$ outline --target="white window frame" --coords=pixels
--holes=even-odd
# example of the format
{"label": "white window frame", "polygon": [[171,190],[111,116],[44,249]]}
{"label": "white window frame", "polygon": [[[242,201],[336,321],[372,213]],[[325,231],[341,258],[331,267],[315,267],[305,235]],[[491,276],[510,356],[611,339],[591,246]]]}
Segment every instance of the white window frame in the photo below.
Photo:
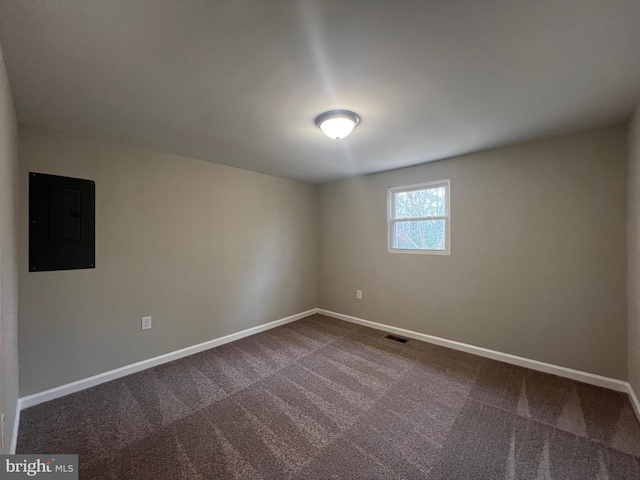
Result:
{"label": "white window frame", "polygon": [[[426,254],[431,255],[450,255],[451,223],[451,203],[450,199],[451,184],[450,179],[439,180],[409,185],[397,186],[388,188],[388,196],[387,200],[388,212],[387,218],[388,230],[387,240],[388,244],[388,252],[393,253]],[[426,220],[445,220],[445,250],[413,249],[399,249],[393,247],[393,237],[394,227],[397,222],[418,221],[422,221]],[[403,218],[395,218],[395,194],[415,190],[423,190],[439,187],[445,187],[445,206],[447,215],[443,216]]]}

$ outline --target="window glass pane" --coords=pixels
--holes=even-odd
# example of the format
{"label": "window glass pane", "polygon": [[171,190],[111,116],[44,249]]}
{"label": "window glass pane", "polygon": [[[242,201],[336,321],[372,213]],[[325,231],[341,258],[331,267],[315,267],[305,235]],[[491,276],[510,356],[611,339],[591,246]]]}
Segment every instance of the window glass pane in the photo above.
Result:
{"label": "window glass pane", "polygon": [[398,249],[429,250],[445,250],[445,220],[425,220],[423,221],[403,221],[394,223],[393,242],[393,248]]}
{"label": "window glass pane", "polygon": [[421,190],[414,190],[395,193],[395,213],[394,218],[413,218],[435,216],[446,216],[446,187],[438,187]]}

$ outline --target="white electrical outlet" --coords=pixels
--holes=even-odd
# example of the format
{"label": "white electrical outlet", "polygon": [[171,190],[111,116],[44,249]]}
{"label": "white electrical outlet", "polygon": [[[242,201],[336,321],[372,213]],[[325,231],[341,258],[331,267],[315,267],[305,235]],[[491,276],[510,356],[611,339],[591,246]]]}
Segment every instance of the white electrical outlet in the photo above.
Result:
{"label": "white electrical outlet", "polygon": [[362,299],[362,290],[357,290],[356,294],[356,298],[358,299]]}
{"label": "white electrical outlet", "polygon": [[152,329],[152,317],[150,316],[145,316],[147,317],[142,317],[142,330]]}

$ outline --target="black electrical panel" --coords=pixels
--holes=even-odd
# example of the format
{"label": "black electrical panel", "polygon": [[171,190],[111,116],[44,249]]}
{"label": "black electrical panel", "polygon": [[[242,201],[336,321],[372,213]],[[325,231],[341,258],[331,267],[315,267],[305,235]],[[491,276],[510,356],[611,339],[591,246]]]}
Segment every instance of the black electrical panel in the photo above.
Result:
{"label": "black electrical panel", "polygon": [[29,268],[30,272],[95,268],[95,182],[87,180],[30,172],[29,177]]}

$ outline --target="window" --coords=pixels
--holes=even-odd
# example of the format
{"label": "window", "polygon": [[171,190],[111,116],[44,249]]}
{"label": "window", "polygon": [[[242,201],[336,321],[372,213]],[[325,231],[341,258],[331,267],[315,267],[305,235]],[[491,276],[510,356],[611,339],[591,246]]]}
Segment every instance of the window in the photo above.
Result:
{"label": "window", "polygon": [[450,179],[419,184],[388,188],[388,206],[389,252],[404,253],[450,254]]}

